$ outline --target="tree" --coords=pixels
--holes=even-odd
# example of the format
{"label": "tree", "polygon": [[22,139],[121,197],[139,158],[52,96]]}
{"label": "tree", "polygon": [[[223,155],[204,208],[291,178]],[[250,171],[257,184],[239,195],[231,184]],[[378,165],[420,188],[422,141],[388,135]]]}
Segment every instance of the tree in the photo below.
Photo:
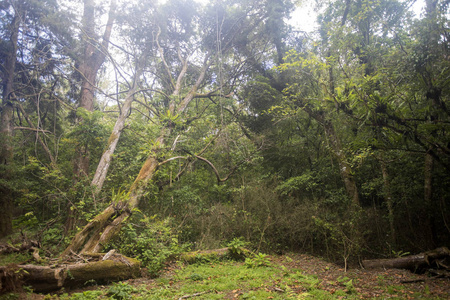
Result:
{"label": "tree", "polygon": [[[81,35],[83,54],[77,57],[77,71],[79,75],[81,83],[79,106],[89,111],[93,111],[95,95],[97,87],[97,75],[100,68],[103,64],[107,56],[110,39],[116,14],[115,10],[117,5],[115,0],[111,0],[108,18],[101,41],[96,32],[96,26],[98,21],[95,13],[96,9],[94,0],[83,0],[84,7],[82,20]],[[89,154],[84,146],[77,150],[78,156],[75,162],[75,168],[74,172],[76,177],[80,178],[87,177],[89,173]]]}
{"label": "tree", "polygon": [[[98,73],[105,60],[108,55],[108,49],[114,22],[116,17],[116,7],[117,5],[115,0],[111,0],[109,10],[108,18],[101,40],[96,31],[96,27],[99,22],[96,17],[96,8],[94,0],[83,0],[83,11],[81,31],[82,49],[83,53],[75,56],[76,64],[77,65],[76,74],[80,81],[79,108],[84,109],[89,112],[94,111],[95,96],[97,88],[97,79]],[[74,163],[74,175],[75,181],[79,181],[83,179],[87,179],[89,175],[89,160],[90,156],[89,152],[88,145],[80,143],[77,147]],[[71,203],[68,208],[68,214],[65,226],[66,233],[74,228],[76,224],[76,218],[73,205]],[[78,117],[76,122],[83,122],[82,118]]]}
{"label": "tree", "polygon": [[0,190],[0,208],[3,213],[0,223],[0,237],[4,237],[12,232],[12,205],[13,201],[11,188],[6,184],[11,175],[11,167],[13,156],[12,138],[13,132],[13,105],[12,101],[13,85],[15,76],[16,54],[17,56],[19,30],[21,23],[20,8],[19,3],[13,2],[14,5],[7,5],[10,3],[1,2],[1,5],[5,7],[5,11],[12,10],[10,17],[9,27],[6,32],[11,37],[2,44],[3,51],[2,56],[3,60],[2,77],[2,97],[0,129],[0,144],[1,178],[2,182]]}
{"label": "tree", "polygon": [[[160,125],[159,134],[154,141],[147,158],[143,164],[138,175],[126,194],[120,201],[109,206],[75,236],[70,246],[62,253],[67,256],[71,251],[96,252],[118,232],[122,224],[139,204],[156,171],[161,165],[177,159],[198,159],[212,166],[211,162],[200,156],[204,150],[194,153],[186,149],[182,150],[187,156],[172,156],[178,144],[178,136],[187,131],[193,122],[200,119],[205,108],[199,110],[189,107],[195,99],[211,99],[212,103],[223,107],[228,94],[243,76],[242,68],[248,63],[239,56],[246,57],[239,52],[239,38],[247,36],[239,34],[243,30],[248,34],[255,24],[262,24],[262,20],[251,16],[256,15],[264,16],[265,6],[251,2],[252,6],[246,6],[240,3],[233,9],[217,4],[213,4],[207,8],[203,15],[192,10],[193,5],[188,1],[177,1],[176,5],[170,2],[153,17],[146,15],[150,20],[156,20],[153,31],[156,56],[150,58],[147,68],[158,70],[153,86],[157,87],[157,93],[162,97],[156,97],[151,109],[155,121]],[[144,26],[153,22],[141,22]],[[162,155],[171,158],[163,160]],[[145,45],[145,39],[141,38],[141,42]],[[203,23],[196,23],[201,19]]]}
{"label": "tree", "polygon": [[[55,78],[53,72],[59,60],[52,56],[58,48],[55,42],[64,40],[65,30],[56,30],[55,23],[61,18],[56,9],[55,1],[48,0],[37,3],[33,1],[0,1],[2,22],[1,34],[4,38],[0,44],[1,74],[2,86],[1,123],[0,133],[1,181],[0,187],[2,212],[4,212],[4,217],[2,217],[0,235],[3,236],[12,231],[11,223],[14,192],[13,176],[14,170],[14,153],[13,134],[15,129],[36,133],[36,140],[40,143],[53,167],[55,167],[55,158],[41,136],[43,132],[41,120],[46,119],[39,116],[38,126],[34,126],[25,108],[29,104],[39,107],[43,105],[35,100],[42,96],[51,94],[53,89],[48,86],[55,88],[58,84],[56,79],[52,84],[48,83]],[[21,124],[23,116],[27,124],[23,126],[17,126],[17,119]]]}

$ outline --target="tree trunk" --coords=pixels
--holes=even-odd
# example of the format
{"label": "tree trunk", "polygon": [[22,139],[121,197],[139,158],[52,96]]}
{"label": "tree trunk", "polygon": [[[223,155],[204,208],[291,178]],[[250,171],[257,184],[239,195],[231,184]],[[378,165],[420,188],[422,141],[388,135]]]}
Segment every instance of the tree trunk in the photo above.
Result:
{"label": "tree trunk", "polygon": [[163,145],[164,141],[163,137],[159,137],[155,144],[159,145],[158,149],[154,149],[143,165],[138,176],[131,187],[126,199],[124,199],[118,203],[112,203],[107,208],[84,227],[80,232],[76,234],[70,245],[64,251],[61,256],[65,256],[77,251],[82,247],[81,253],[99,252],[106,243],[116,234],[120,231],[123,221],[127,219],[131,214],[132,210],[138,206],[140,198],[143,194],[148,184],[152,178],[159,165],[156,155],[159,148]]}
{"label": "tree trunk", "polygon": [[[91,255],[83,257],[88,262],[65,265],[61,265],[56,267],[32,265],[19,265],[15,267],[0,267],[0,288],[1,292],[11,291],[17,286],[31,286],[35,292],[48,292],[60,289],[64,287],[72,287],[83,286],[87,281],[94,280],[97,284],[106,283],[112,281],[123,280],[140,276],[140,261],[123,256],[119,254],[115,254],[105,260],[103,254],[95,253]],[[92,261],[90,256],[98,258],[98,261]]]}
{"label": "tree trunk", "polygon": [[133,99],[135,94],[138,87],[137,83],[142,72],[142,67],[138,66],[138,69],[135,75],[131,89],[128,92],[124,103],[121,109],[120,114],[116,121],[115,125],[108,141],[107,147],[102,156],[98,165],[92,181],[91,186],[95,188],[94,194],[98,194],[101,190],[107,175],[108,170],[110,166],[111,160],[123,129],[125,125],[125,121],[130,112]]}
{"label": "tree trunk", "polygon": [[[13,90],[13,85],[15,74],[15,67],[16,61],[18,36],[21,18],[15,9],[15,15],[10,25],[11,31],[11,37],[9,43],[10,49],[4,65],[2,84],[3,88],[1,109],[0,124],[0,178],[7,183],[11,175],[11,168],[13,161],[13,148],[12,144],[13,128],[13,104],[11,98]],[[13,198],[12,191],[10,187],[3,184],[0,187],[0,238],[12,233],[12,218]]]}
{"label": "tree trunk", "polygon": [[339,138],[335,131],[332,123],[328,119],[327,121],[324,112],[316,112],[312,111],[309,107],[305,106],[303,108],[306,113],[307,113],[319,123],[324,129],[325,134],[329,141],[334,155],[336,156],[339,166],[340,175],[341,175],[347,195],[352,201],[354,205],[360,206],[359,194],[358,193],[358,188],[355,181],[353,176],[351,167],[347,160]]}
{"label": "tree trunk", "polygon": [[[94,0],[84,0],[84,8],[82,22],[82,34],[84,41],[84,54],[82,59],[79,63],[79,67],[78,71],[81,77],[81,90],[79,106],[91,112],[94,108],[94,100],[96,85],[98,71],[104,62],[106,57],[113,25],[115,18],[116,0],[111,1],[108,19],[101,44],[95,34],[95,4]],[[75,151],[76,155],[74,163],[74,176],[76,181],[89,177],[89,151],[86,145],[79,145]],[[67,218],[65,224],[65,234],[76,227],[76,212],[70,203],[67,212]]]}
{"label": "tree trunk", "polygon": [[392,244],[395,245],[396,241],[396,235],[394,221],[394,217],[393,202],[390,184],[390,180],[388,171],[387,166],[385,161],[382,157],[379,159],[381,167],[384,186],[384,195],[388,212],[388,217],[391,236],[390,234]]}
{"label": "tree trunk", "polygon": [[425,237],[424,237],[427,241],[427,245],[434,248],[436,245],[436,235],[434,226],[433,215],[432,190],[432,179],[434,163],[434,160],[432,155],[426,152],[424,162],[424,212],[423,217],[425,225],[424,227],[425,231]]}
{"label": "tree trunk", "polygon": [[339,165],[340,173],[342,177],[347,194],[352,201],[355,205],[360,206],[358,190],[356,183],[353,176],[351,167],[347,160],[339,138],[336,134],[332,125],[331,122],[325,120],[322,124],[323,124],[325,132],[331,144],[334,153],[337,159]]}
{"label": "tree trunk", "polygon": [[[84,0],[84,7],[82,23],[82,33],[84,41],[84,53],[82,61],[80,62],[78,71],[81,77],[81,90],[79,106],[91,112],[94,108],[94,99],[97,81],[97,75],[98,71],[104,62],[106,57],[113,25],[115,18],[116,0],[111,1],[108,19],[101,43],[99,42],[95,32],[95,5],[94,0]],[[85,146],[81,146],[77,151],[77,155],[74,173],[77,178],[83,178],[89,176],[89,153]]]}
{"label": "tree trunk", "polygon": [[[159,166],[158,155],[159,150],[164,147],[165,139],[172,131],[172,125],[169,124],[161,129],[160,137],[155,140],[153,149],[141,168],[140,172],[128,192],[125,198],[116,203],[112,203],[83,228],[80,232],[76,234],[70,244],[61,255],[63,257],[74,252],[88,253],[89,252],[98,252],[119,232],[124,221],[128,219],[134,209],[138,207],[141,198]],[[187,68],[187,60],[183,61],[183,67],[176,81],[175,87],[171,97],[172,101],[169,104],[169,111],[171,116],[179,115],[183,115],[190,102],[194,99],[197,89],[203,81],[209,65],[206,57],[204,65],[197,80],[185,97],[176,105],[175,101],[178,97],[181,90],[181,80],[185,76]]]}
{"label": "tree trunk", "polygon": [[408,269],[414,271],[421,271],[425,268],[433,267],[431,266],[436,265],[439,267],[439,260],[450,257],[450,251],[447,247],[442,247],[434,250],[428,251],[420,254],[402,257],[390,259],[362,260],[362,264],[365,269],[385,268],[389,268]]}

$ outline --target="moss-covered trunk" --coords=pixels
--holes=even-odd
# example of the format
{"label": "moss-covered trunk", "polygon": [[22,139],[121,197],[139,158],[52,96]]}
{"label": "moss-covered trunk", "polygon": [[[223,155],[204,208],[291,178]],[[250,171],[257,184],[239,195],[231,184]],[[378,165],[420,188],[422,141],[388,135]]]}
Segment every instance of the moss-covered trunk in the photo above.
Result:
{"label": "moss-covered trunk", "polygon": [[[153,149],[141,168],[137,177],[127,193],[127,197],[118,203],[112,203],[83,228],[80,232],[76,234],[71,243],[60,256],[64,256],[79,252],[83,253],[98,252],[119,232],[124,221],[127,220],[133,210],[138,207],[141,198],[159,166],[157,155],[159,150],[164,147],[165,137],[169,136],[173,129],[171,123],[161,129],[160,137],[155,140]],[[174,85],[174,88],[169,106],[170,115],[174,116],[177,115],[182,116],[190,103],[195,97],[197,89],[203,81],[209,65],[207,56],[204,61],[203,67],[195,83],[187,94],[177,104],[176,101],[181,91],[181,82],[186,73],[188,64],[188,60],[181,60],[183,67]],[[163,62],[164,60],[163,51],[160,51]]]}
{"label": "moss-covered trunk", "polygon": [[[30,286],[36,292],[48,292],[60,289],[64,287],[72,287],[83,286],[87,282],[93,280],[98,284],[112,281],[123,280],[140,276],[140,261],[123,256],[119,254],[115,254],[105,260],[104,255],[99,253],[93,253],[83,258],[92,261],[72,264],[63,264],[55,266],[21,265],[0,267],[0,292],[5,292],[13,290],[20,285]],[[91,260],[95,257],[95,261]]]}
{"label": "moss-covered trunk", "polygon": [[[129,193],[127,198],[118,203],[112,203],[102,212],[98,215],[79,232],[76,234],[71,243],[64,251],[61,256],[69,255],[73,252],[90,253],[95,252],[99,252],[102,248],[113,236],[119,232],[124,221],[131,215],[131,211],[138,206],[140,198],[145,191],[145,189],[155,173],[159,165],[155,152],[153,152],[147,159],[142,167],[138,176],[130,189]],[[160,146],[164,139],[159,137]]]}

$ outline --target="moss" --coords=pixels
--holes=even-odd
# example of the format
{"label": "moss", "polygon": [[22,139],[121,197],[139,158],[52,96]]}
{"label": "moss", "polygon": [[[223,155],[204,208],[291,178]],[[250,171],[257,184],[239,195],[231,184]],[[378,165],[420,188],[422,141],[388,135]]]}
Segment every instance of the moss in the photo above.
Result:
{"label": "moss", "polygon": [[67,274],[66,285],[71,286],[82,284],[88,281],[95,280],[97,283],[114,281],[138,277],[140,274],[140,262],[135,259],[122,256],[113,260],[109,260],[93,262],[89,263],[72,265],[68,267]]}
{"label": "moss", "polygon": [[108,148],[112,143],[112,142],[118,138],[118,134],[114,132],[112,132],[107,142],[107,150]]}

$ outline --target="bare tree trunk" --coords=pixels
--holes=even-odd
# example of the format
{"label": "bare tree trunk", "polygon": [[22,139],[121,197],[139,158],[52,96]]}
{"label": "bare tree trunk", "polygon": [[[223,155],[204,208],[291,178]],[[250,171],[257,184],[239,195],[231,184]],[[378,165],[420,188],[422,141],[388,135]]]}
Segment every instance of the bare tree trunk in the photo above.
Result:
{"label": "bare tree trunk", "polygon": [[[11,95],[13,91],[13,84],[15,73],[16,56],[18,47],[17,43],[21,19],[17,10],[15,10],[15,15],[11,23],[11,37],[9,43],[11,48],[5,62],[2,81],[3,88],[0,121],[0,178],[8,182],[9,177],[11,176],[10,171],[11,165],[13,161],[13,149],[12,144],[13,128],[13,104],[11,99]],[[9,186],[0,185],[0,238],[12,233],[12,221],[13,195]]]}
{"label": "bare tree trunk", "polygon": [[436,247],[436,235],[434,225],[433,216],[432,218],[433,213],[432,192],[433,191],[432,186],[432,179],[434,163],[434,160],[432,155],[428,153],[425,154],[424,165],[424,216],[423,214],[425,225],[425,238],[428,242],[427,241],[428,246],[432,247]]}
{"label": "bare tree trunk", "polygon": [[394,217],[393,202],[391,190],[389,174],[385,160],[382,157],[379,159],[381,167],[384,186],[384,195],[386,203],[388,210],[388,217],[391,236],[390,234],[392,244],[395,245],[396,241],[396,235],[394,221]]}
{"label": "bare tree trunk", "polygon": [[137,83],[142,72],[142,67],[138,66],[138,69],[135,75],[131,89],[128,92],[124,103],[121,109],[120,114],[116,121],[115,125],[108,141],[107,147],[102,156],[98,165],[92,181],[91,186],[95,188],[95,193],[98,194],[102,188],[107,175],[108,170],[110,166],[111,160],[123,129],[125,125],[125,121],[130,112],[133,99],[135,94],[138,87]]}

